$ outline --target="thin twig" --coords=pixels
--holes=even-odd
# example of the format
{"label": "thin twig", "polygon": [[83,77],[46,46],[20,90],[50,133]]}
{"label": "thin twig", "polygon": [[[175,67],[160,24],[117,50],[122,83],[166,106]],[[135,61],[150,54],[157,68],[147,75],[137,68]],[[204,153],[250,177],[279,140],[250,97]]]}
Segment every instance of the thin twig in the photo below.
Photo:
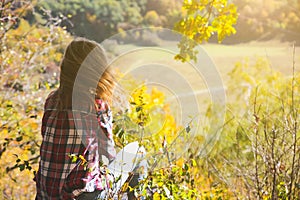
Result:
{"label": "thin twig", "polygon": [[258,89],[256,86],[255,95],[253,109],[254,113],[253,114],[255,118],[254,124],[255,123],[254,129],[255,137],[254,151],[255,167],[255,172],[256,188],[256,192],[258,197],[260,198],[261,196],[261,191],[259,178],[258,171],[258,149],[257,151],[258,145],[258,129],[259,117],[257,115],[257,107],[256,109],[257,103],[257,99]]}
{"label": "thin twig", "polygon": [[295,188],[296,187],[293,187],[295,179],[295,166],[297,151],[297,111],[296,111],[294,94],[295,90],[295,44],[293,44],[293,61],[292,70],[293,68],[292,81],[292,103],[291,107],[292,111],[292,117],[293,129],[292,133],[293,139],[293,154],[291,170],[291,179],[290,181],[288,198],[290,200],[292,199],[294,195],[293,195]]}

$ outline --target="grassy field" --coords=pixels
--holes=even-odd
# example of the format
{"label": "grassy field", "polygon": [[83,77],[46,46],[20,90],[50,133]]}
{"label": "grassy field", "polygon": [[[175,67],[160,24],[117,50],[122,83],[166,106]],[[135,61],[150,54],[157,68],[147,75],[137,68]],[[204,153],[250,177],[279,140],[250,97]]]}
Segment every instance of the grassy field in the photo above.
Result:
{"label": "grassy field", "polygon": [[[204,44],[200,46],[207,52],[208,56],[212,59],[221,75],[224,80],[226,80],[227,73],[234,68],[235,63],[248,59],[251,63],[255,62],[257,58],[263,58],[267,59],[272,69],[280,71],[287,75],[291,75],[292,71],[293,57],[293,45],[290,43],[284,43],[273,40],[275,41],[259,42],[254,42],[238,44],[234,45],[214,44]],[[168,60],[173,63],[173,61],[170,61],[171,58],[168,54],[158,56],[147,52],[132,57],[128,56],[125,63],[129,64],[138,60],[142,64],[144,59],[157,61],[158,57],[165,61],[162,62],[166,64],[166,55]],[[177,52],[178,50],[176,46],[178,44],[175,42],[161,42],[163,46],[160,48]],[[300,47],[295,47],[295,63],[296,71],[300,71]],[[130,45],[122,45],[118,47],[119,51],[125,51],[128,49],[133,49],[137,47]],[[181,63],[177,63],[174,67],[179,66],[185,66]],[[124,66],[124,60],[122,60]],[[187,69],[186,65],[184,69]]]}
{"label": "grassy field", "polygon": [[[213,44],[209,44],[203,45],[203,49],[204,48],[215,63],[217,67],[226,81],[226,75],[233,67],[235,63],[244,59],[248,59],[252,62],[255,62],[256,58],[260,57],[264,58],[268,60],[270,65],[274,70],[278,70],[288,75],[292,74],[293,52],[293,45],[288,43],[283,43],[276,41],[271,41],[267,42],[254,42],[242,44],[234,45]],[[300,71],[300,47],[295,47],[295,66],[297,71]]]}
{"label": "grassy field", "polygon": [[[167,102],[171,105],[171,109],[174,113],[178,124],[185,124],[190,120],[190,116],[204,115],[207,109],[208,104],[212,102],[213,90],[220,90],[213,94],[224,99],[222,87],[226,88],[226,84],[229,78],[227,75],[234,67],[235,63],[248,60],[250,64],[255,62],[259,58],[263,58],[267,59],[272,69],[281,71],[288,76],[292,74],[293,54],[293,48],[291,44],[285,43],[281,43],[277,41],[271,41],[269,42],[253,42],[245,44],[232,45],[216,44],[205,44],[201,46],[211,59],[215,65],[217,71],[209,71],[204,67],[200,73],[194,65],[173,60],[175,54],[171,51],[177,51],[176,43],[163,43],[163,47],[147,48],[142,48],[131,45],[122,45],[118,46],[118,51],[124,53],[115,58],[113,65],[120,69],[125,76],[123,78],[124,80],[132,78],[143,81],[147,84],[149,88],[153,87],[157,88],[165,93]],[[296,46],[295,57],[295,66],[297,71],[300,71],[300,48]],[[230,91],[225,91],[226,95],[225,99],[230,99]],[[207,86],[209,81],[212,86]],[[203,61],[199,61],[201,66]],[[222,79],[223,84],[219,82]],[[127,52],[129,50],[133,51]]]}

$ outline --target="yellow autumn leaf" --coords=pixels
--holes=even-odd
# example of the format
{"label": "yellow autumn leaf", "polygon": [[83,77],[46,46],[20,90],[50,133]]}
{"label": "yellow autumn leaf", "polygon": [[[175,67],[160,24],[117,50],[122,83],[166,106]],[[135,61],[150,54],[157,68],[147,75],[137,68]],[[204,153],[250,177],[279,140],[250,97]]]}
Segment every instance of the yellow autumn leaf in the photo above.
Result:
{"label": "yellow autumn leaf", "polygon": [[151,103],[155,105],[163,105],[165,97],[163,93],[164,92],[159,91],[158,89],[154,87],[151,92]]}
{"label": "yellow autumn leaf", "polygon": [[161,198],[160,199],[160,194],[156,192],[153,194],[153,200],[160,200]]}

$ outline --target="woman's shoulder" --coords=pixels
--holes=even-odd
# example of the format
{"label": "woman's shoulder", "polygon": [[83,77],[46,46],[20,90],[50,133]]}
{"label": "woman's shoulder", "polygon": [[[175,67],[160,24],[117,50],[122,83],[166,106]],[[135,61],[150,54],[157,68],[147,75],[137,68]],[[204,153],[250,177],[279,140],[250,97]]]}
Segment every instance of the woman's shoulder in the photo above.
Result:
{"label": "woman's shoulder", "polygon": [[58,91],[56,90],[51,92],[50,92],[46,99],[44,107],[45,110],[54,109],[57,105],[59,100],[58,97]]}

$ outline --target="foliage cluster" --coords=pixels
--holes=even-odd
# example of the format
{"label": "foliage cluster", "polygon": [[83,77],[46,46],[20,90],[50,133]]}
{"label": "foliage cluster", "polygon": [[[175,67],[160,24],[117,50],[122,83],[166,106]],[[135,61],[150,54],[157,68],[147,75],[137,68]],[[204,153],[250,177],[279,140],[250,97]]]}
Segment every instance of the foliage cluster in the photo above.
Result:
{"label": "foliage cluster", "polygon": [[13,2],[15,1],[3,1],[1,6],[6,9],[1,10],[0,61],[0,105],[0,162],[0,199],[32,199],[35,192],[32,172],[36,169],[36,164],[38,160],[40,139],[40,124],[43,107],[43,102],[49,90],[56,87],[58,83],[58,65],[63,54],[64,47],[71,38],[67,32],[54,23],[49,23],[47,27],[42,27],[35,24],[31,25],[21,17],[32,7],[31,1]]}
{"label": "foliage cluster", "polygon": [[[144,84],[133,91],[130,100],[131,106],[125,113],[115,116],[115,122],[117,125],[115,129],[115,141],[120,147],[132,141],[139,141],[147,150],[147,160],[149,164],[149,172],[147,177],[138,187],[133,188],[137,194],[146,197],[146,199],[228,199],[233,196],[231,192],[222,184],[213,186],[214,179],[206,173],[206,169],[200,166],[201,161],[197,157],[192,146],[187,152],[183,152],[187,141],[191,139],[189,136],[191,128],[189,124],[185,127],[177,125],[175,119],[172,114],[168,104],[165,103],[165,95],[154,87],[151,91]],[[180,143],[180,145],[175,144]]]}
{"label": "foliage cluster", "polygon": [[[36,6],[35,12],[27,17],[29,17],[31,21],[38,21],[43,24],[43,18],[49,14],[56,17],[57,15],[63,21],[62,26],[66,27],[68,31],[73,33],[79,36],[83,36],[100,42],[119,32],[120,31],[138,27],[149,26],[162,26],[172,28],[175,21],[177,21],[180,13],[180,1],[166,0],[161,1],[151,0],[144,0],[140,1],[132,0],[96,0],[90,1],[77,0],[75,1],[50,0],[46,1],[40,1]],[[47,9],[52,12],[47,13]]]}
{"label": "foliage cluster", "polygon": [[181,20],[175,24],[174,29],[179,32],[183,34],[187,38],[183,38],[179,44],[180,54],[175,58],[183,61],[186,60],[196,60],[197,51],[193,49],[199,44],[208,41],[216,32],[219,44],[226,37],[236,33],[234,26],[237,21],[237,10],[235,5],[226,1],[228,0],[209,1],[184,0],[182,8],[185,12]]}
{"label": "foliage cluster", "polygon": [[239,19],[236,26],[237,32],[236,37],[231,38],[228,40],[234,42],[249,41],[255,39],[263,40],[278,39],[284,41],[297,41],[297,45],[299,45],[299,39],[298,35],[300,28],[300,16],[299,12],[300,6],[300,1],[298,0],[279,1],[273,0],[267,0],[263,1],[255,0],[251,1],[245,0],[234,0],[233,3],[238,7],[239,13]]}

